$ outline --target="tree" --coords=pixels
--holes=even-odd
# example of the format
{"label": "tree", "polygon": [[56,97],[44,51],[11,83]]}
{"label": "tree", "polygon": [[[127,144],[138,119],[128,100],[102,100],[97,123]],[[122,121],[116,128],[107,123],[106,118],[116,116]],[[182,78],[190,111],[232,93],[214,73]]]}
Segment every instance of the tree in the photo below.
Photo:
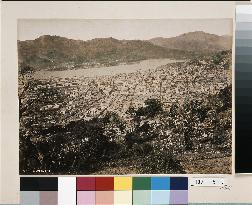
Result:
{"label": "tree", "polygon": [[157,99],[147,99],[146,101],[145,99],[144,105],[145,103],[145,107],[141,107],[137,109],[135,113],[136,113],[136,117],[146,116],[144,117],[148,118],[152,118],[158,114],[162,111],[163,111],[163,107],[161,102]]}

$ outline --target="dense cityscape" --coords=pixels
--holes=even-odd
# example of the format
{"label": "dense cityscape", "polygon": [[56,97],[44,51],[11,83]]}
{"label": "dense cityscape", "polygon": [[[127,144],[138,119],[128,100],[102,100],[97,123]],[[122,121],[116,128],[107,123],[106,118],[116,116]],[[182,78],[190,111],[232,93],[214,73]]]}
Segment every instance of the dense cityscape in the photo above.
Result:
{"label": "dense cityscape", "polygon": [[[108,76],[84,77],[77,76],[73,77],[47,77],[39,79],[31,72],[20,76],[19,85],[20,101],[20,138],[24,140],[20,143],[21,157],[25,155],[27,146],[32,146],[36,149],[34,158],[21,160],[21,173],[47,173],[66,174],[71,172],[88,174],[89,173],[132,173],[202,173],[206,172],[213,173],[217,172],[230,173],[231,161],[231,99],[229,95],[231,95],[231,52],[224,51],[210,57],[202,57],[197,59],[163,65],[146,71],[138,71],[130,73],[124,73]],[[204,167],[198,167],[195,171],[185,162],[208,160],[215,160],[208,165],[217,161],[223,164],[222,170],[208,170]],[[105,149],[103,150],[88,150],[87,146],[93,138],[93,132],[99,132],[101,128],[101,145],[94,145],[95,149]],[[49,154],[56,151],[53,142],[57,147],[57,140],[68,135],[67,140],[60,139],[62,148],[58,153]],[[157,164],[151,165],[154,156],[162,161],[160,169]],[[71,165],[62,166],[69,157],[74,161]],[[48,167],[46,160],[54,160],[55,167]],[[143,164],[143,156],[150,156],[149,164]],[[83,162],[77,162],[80,153],[82,153]],[[120,164],[126,165],[124,171],[118,168]],[[135,157],[133,164],[130,156],[133,151]],[[216,134],[216,130],[222,126],[226,127]],[[87,156],[84,152],[92,152]],[[44,149],[50,144],[49,150]],[[94,130],[88,126],[95,126]],[[94,159],[90,156],[95,153]],[[222,100],[222,95],[227,95]],[[189,105],[190,110],[186,110]],[[77,126],[81,122],[82,126]],[[55,154],[59,155],[56,159]]]}

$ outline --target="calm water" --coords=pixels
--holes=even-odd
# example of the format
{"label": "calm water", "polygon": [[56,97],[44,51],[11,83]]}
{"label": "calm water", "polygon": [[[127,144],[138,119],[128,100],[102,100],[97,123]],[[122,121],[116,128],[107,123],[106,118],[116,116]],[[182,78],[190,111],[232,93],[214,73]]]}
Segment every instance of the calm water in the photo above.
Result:
{"label": "calm water", "polygon": [[145,71],[151,69],[155,69],[160,66],[165,65],[170,63],[179,62],[178,60],[164,59],[150,59],[148,60],[144,60],[140,62],[132,64],[126,65],[121,65],[105,67],[94,68],[84,69],[69,70],[59,71],[38,71],[34,73],[34,78],[42,79],[58,77],[63,78],[69,77],[67,78],[80,77],[90,77],[114,75],[122,73],[131,73],[139,71]]}

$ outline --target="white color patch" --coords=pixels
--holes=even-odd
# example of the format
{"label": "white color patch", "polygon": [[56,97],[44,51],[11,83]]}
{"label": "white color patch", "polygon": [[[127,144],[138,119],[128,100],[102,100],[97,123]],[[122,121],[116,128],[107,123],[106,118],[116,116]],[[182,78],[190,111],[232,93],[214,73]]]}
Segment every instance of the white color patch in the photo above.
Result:
{"label": "white color patch", "polygon": [[58,180],[58,205],[76,205],[76,177],[59,177]]}

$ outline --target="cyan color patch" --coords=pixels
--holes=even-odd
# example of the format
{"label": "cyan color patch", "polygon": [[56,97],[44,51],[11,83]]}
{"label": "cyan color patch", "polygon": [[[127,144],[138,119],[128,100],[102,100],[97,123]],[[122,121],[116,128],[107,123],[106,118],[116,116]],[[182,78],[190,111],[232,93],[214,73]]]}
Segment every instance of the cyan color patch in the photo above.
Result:
{"label": "cyan color patch", "polygon": [[133,190],[133,205],[150,205],[151,203],[151,191],[149,190]]}
{"label": "cyan color patch", "polygon": [[170,190],[170,177],[152,177],[151,180],[151,189],[154,190]]}

